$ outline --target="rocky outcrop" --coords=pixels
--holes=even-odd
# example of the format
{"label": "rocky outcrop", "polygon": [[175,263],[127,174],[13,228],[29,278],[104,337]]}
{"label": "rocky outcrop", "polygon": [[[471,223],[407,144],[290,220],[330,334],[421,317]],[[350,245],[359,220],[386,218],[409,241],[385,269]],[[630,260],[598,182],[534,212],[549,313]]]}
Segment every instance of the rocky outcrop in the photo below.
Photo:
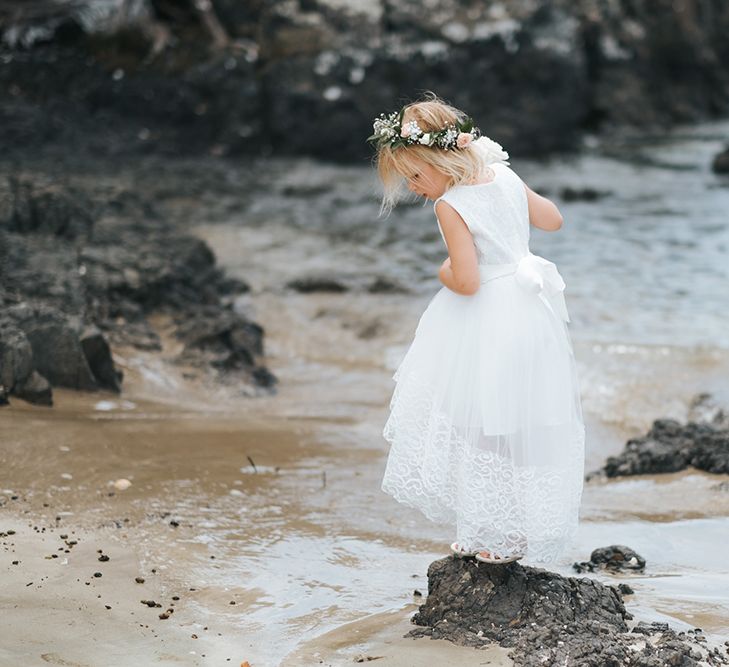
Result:
{"label": "rocky outcrop", "polygon": [[100,390],[120,391],[123,374],[114,365],[110,346],[125,344],[148,350],[161,350],[161,341],[147,319],[151,313],[166,313],[176,324],[175,336],[183,343],[179,362],[213,368],[219,377],[231,375],[245,383],[271,391],[277,379],[258,361],[263,352],[263,328],[233,309],[233,297],[248,290],[246,283],[227,277],[216,265],[214,255],[203,241],[183,233],[128,190],[103,199],[50,179],[24,175],[0,184],[0,383],[3,396],[12,395],[40,404],[51,405],[53,385],[88,391]]}
{"label": "rocky outcrop", "polygon": [[411,620],[417,627],[404,636],[446,639],[458,644],[480,648],[493,641],[511,649],[510,656],[518,666],[533,667],[572,665],[583,667],[604,667],[608,665],[634,667],[664,667],[668,665],[729,665],[727,654],[716,647],[709,648],[700,630],[677,633],[664,623],[637,623],[630,631],[626,621],[634,619],[624,606],[620,589],[585,577],[581,578],[565,577],[539,568],[523,567],[517,562],[501,565],[492,565],[453,556],[434,561],[428,569],[428,597]]}
{"label": "rocky outcrop", "polygon": [[693,399],[689,412],[689,421],[682,423],[673,419],[655,419],[651,428],[645,436],[629,439],[620,455],[608,457],[603,467],[586,475],[586,480],[598,477],[613,477],[642,474],[653,474],[679,471],[691,466],[704,471],[719,474],[729,473],[729,418],[724,410],[716,405],[708,394],[700,394]]}
{"label": "rocky outcrop", "polygon": [[729,114],[729,40],[729,5],[721,0],[638,0],[628,3],[599,0],[522,0],[506,3],[471,3],[460,0],[435,0],[426,6],[414,0],[347,3],[326,1],[290,2],[214,0],[219,28],[195,8],[207,4],[166,0],[82,0],[62,6],[53,2],[15,2],[0,17],[2,116],[0,139],[6,148],[46,145],[49,140],[114,152],[147,152],[245,154],[275,151],[280,154],[307,154],[340,161],[359,161],[369,154],[363,138],[370,134],[372,118],[429,88],[470,112],[485,133],[497,139],[513,154],[537,154],[576,147],[582,132],[617,126],[661,126]]}

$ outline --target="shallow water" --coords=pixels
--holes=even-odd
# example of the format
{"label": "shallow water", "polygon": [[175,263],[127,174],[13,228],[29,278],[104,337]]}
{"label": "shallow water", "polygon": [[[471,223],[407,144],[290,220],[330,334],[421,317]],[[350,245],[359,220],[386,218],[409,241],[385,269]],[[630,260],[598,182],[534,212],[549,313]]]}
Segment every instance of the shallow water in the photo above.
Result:
{"label": "shallow water", "polygon": [[[0,412],[2,487],[23,493],[37,516],[105,528],[113,539],[118,521],[133,531],[142,563],[159,567],[168,581],[199,589],[189,602],[198,617],[225,628],[253,665],[276,665],[302,641],[356,619],[412,603],[414,588],[427,592],[426,568],[454,539],[450,527],[432,525],[416,511],[401,507],[378,489],[388,448],[381,436],[395,368],[413,334],[418,317],[439,286],[435,272],[446,253],[429,205],[409,205],[385,221],[376,219],[375,183],[367,167],[337,167],[306,161],[270,160],[251,170],[230,167],[221,172],[227,191],[193,198],[170,194],[164,202],[167,212],[184,218],[210,243],[224,268],[248,281],[253,289],[235,305],[265,327],[266,362],[281,381],[278,396],[249,399],[230,388],[184,382],[181,369],[147,354],[125,349],[114,352],[126,375],[122,397],[57,391],[57,405],[51,410],[16,403]],[[729,276],[729,180],[709,173],[710,158],[729,133],[729,122],[678,130],[668,137],[639,137],[587,150],[582,157],[541,162],[513,161],[512,166],[532,188],[554,197],[566,220],[559,233],[532,231],[532,251],[556,262],[564,278],[587,427],[587,470],[594,469],[658,417],[685,418],[692,395],[709,390],[729,406],[729,340],[726,327],[727,283]],[[572,562],[587,560],[592,549],[614,543],[629,545],[649,561],[643,575],[592,575],[609,582],[626,581],[636,590],[625,602],[639,620],[667,620],[675,627],[700,627],[717,637],[729,638],[729,565],[722,550],[729,527],[729,494],[711,488],[728,477],[688,471],[585,484],[579,536],[555,570],[569,576]],[[314,274],[333,275],[353,290],[342,294],[300,294],[285,288],[286,280]],[[610,191],[596,202],[564,202],[558,193],[564,186]],[[406,286],[408,293],[372,294],[363,289],[379,276]],[[131,489],[109,496],[109,482],[124,476],[133,482]],[[220,604],[234,593],[237,607]]]}

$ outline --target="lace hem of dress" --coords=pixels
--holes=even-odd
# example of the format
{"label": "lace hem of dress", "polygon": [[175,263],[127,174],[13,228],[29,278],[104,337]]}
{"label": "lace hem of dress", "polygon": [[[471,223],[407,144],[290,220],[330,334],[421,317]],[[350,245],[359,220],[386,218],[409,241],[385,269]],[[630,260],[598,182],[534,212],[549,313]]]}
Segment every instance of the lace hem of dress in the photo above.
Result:
{"label": "lace hem of dress", "polygon": [[575,420],[569,425],[570,441],[566,443],[564,458],[546,465],[520,465],[463,437],[445,414],[434,406],[435,392],[411,369],[404,375],[398,370],[393,377],[397,383],[390,404],[391,411],[382,432],[391,447],[381,489],[403,504],[419,510],[434,523],[456,525],[458,542],[467,550],[488,550],[502,557],[522,553],[525,561],[548,563],[556,561],[576,533],[583,486],[585,429],[582,420]]}

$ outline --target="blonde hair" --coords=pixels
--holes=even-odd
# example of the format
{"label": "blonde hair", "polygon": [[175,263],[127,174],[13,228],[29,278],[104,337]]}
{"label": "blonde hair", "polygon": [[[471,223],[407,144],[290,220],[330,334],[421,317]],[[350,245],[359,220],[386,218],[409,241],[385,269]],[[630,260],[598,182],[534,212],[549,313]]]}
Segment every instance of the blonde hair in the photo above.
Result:
{"label": "blonde hair", "polygon": [[[419,169],[418,162],[424,162],[434,167],[448,177],[447,188],[464,183],[472,182],[479,179],[485,172],[486,165],[482,154],[478,151],[467,149],[453,150],[432,146],[409,145],[393,148],[388,143],[379,148],[374,158],[376,169],[384,188],[379,215],[389,214],[402,197],[404,182]],[[437,131],[457,121],[462,122],[467,116],[464,112],[447,103],[431,91],[426,91],[420,99],[404,106],[403,125],[409,121],[417,120],[419,126],[424,132]]]}

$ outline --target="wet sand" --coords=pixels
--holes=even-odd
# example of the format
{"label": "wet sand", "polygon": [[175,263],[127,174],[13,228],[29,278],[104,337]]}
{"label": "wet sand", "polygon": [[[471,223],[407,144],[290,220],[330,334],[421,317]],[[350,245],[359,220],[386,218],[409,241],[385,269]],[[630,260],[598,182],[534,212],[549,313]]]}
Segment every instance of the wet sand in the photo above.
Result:
{"label": "wet sand", "polygon": [[486,665],[494,667],[507,667],[514,664],[508,656],[509,650],[494,644],[488,644],[482,650],[459,646],[445,640],[436,639],[403,637],[413,626],[409,620],[417,610],[417,605],[411,605],[405,609],[372,615],[340,627],[304,643],[284,659],[282,664],[293,667],[306,667],[319,664],[325,667],[343,667],[354,663],[376,661],[377,666],[390,667],[424,667],[432,665],[459,665],[463,667],[480,667]]}
{"label": "wet sand", "polygon": [[[245,640],[235,635],[235,624],[220,618],[214,628],[198,621],[194,603],[204,592],[172,587],[163,572],[144,571],[131,542],[133,530],[112,538],[100,531],[40,527],[12,511],[3,514],[4,530],[15,531],[0,540],[4,558],[12,557],[11,566],[2,568],[4,585],[0,594],[0,608],[11,611],[3,628],[5,639],[0,647],[0,665],[44,663],[77,667],[154,664],[159,665],[238,664],[246,659]],[[373,614],[306,641],[282,660],[281,665],[307,667],[312,665],[337,666],[376,660],[378,665],[398,667],[457,663],[466,667],[488,665],[496,667],[512,665],[507,649],[492,644],[478,651],[441,640],[402,637],[412,628],[410,621],[418,606],[412,603],[401,610]],[[260,656],[252,665],[275,664]],[[110,560],[99,563],[100,549]],[[247,602],[236,595],[238,605]],[[144,599],[158,606],[143,604]]]}
{"label": "wet sand", "polygon": [[[229,641],[227,648],[212,628],[205,629],[195,618],[188,603],[194,592],[170,588],[162,578],[140,566],[134,547],[129,542],[134,535],[123,533],[116,539],[97,531],[63,527],[66,521],[55,522],[61,527],[46,527],[13,509],[2,511],[2,532],[13,529],[15,534],[1,537],[3,586],[0,590],[0,607],[3,611],[3,638],[0,644],[0,664],[5,666],[50,664],[83,667],[106,665],[199,665],[198,656],[238,658],[240,649]],[[162,607],[150,607],[141,603],[142,599],[158,602]],[[168,620],[160,620],[159,614],[174,609]],[[99,563],[99,549],[110,559]],[[145,583],[136,583],[136,577],[142,577]]]}

